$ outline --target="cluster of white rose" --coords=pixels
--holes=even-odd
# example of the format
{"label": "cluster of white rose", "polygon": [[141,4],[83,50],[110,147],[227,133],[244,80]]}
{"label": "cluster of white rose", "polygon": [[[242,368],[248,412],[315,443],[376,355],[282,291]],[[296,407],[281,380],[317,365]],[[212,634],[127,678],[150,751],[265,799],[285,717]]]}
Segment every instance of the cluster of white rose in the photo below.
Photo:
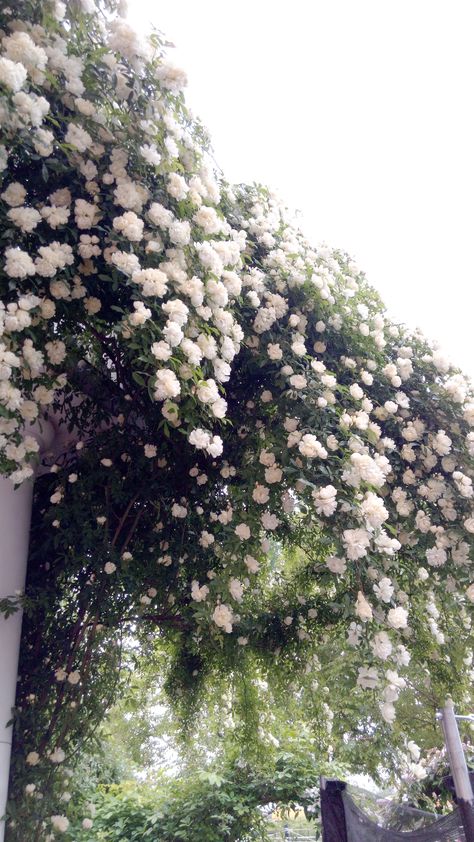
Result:
{"label": "cluster of white rose", "polygon": [[[398,478],[389,495],[400,517],[413,517],[422,534],[433,536],[424,556],[433,569],[445,564],[449,548],[459,557],[465,545],[459,530],[433,524],[421,501],[436,503],[446,521],[458,521],[455,497],[472,498],[472,481],[451,452],[452,440],[444,429],[429,431],[424,421],[412,415],[408,385],[414,370],[414,349],[404,342],[403,333],[366,302],[350,302],[359,290],[358,268],[327,249],[313,251],[286,219],[276,200],[263,194],[231,225],[219,208],[220,186],[189,131],[176,118],[175,100],[162,95],[186,79],[155,55],[153,67],[160,80],[153,109],[135,130],[138,164],[115,138],[108,121],[106,103],[88,99],[82,79],[86,61],[70,54],[68,41],[26,22],[14,20],[2,37],[2,115],[5,126],[5,186],[1,194],[7,221],[16,227],[18,244],[5,249],[4,272],[15,284],[18,295],[1,306],[2,355],[0,401],[8,413],[0,422],[0,446],[9,462],[17,462],[11,478],[18,483],[33,472],[29,460],[38,448],[31,436],[17,438],[23,422],[35,420],[66,381],[56,367],[65,365],[68,345],[57,336],[59,316],[68,303],[83,302],[84,316],[100,323],[102,300],[88,289],[103,262],[132,293],[129,311],[107,329],[126,343],[149,322],[145,343],[157,368],[150,375],[154,399],[162,403],[164,416],[173,427],[185,422],[180,405],[187,394],[197,400],[202,418],[224,419],[227,407],[222,386],[232,379],[232,363],[244,340],[255,356],[266,350],[269,360],[280,365],[278,389],[294,391],[297,399],[314,392],[320,417],[329,412],[338,423],[322,442],[296,418],[286,418],[287,448],[297,447],[301,469],[305,460],[338,460],[340,488],[331,483],[312,488],[313,512],[324,519],[344,514],[346,523],[333,527],[342,557],[337,571],[376,554],[387,569],[402,543],[383,529],[391,514],[386,506],[389,477]],[[47,161],[61,150],[75,176],[75,195],[64,185],[38,198],[29,195],[28,185],[8,178],[8,160],[18,144],[26,144],[25,127],[36,153]],[[102,33],[109,50],[99,61],[117,74],[115,97],[120,106],[131,93],[126,80],[127,62],[141,72],[154,55],[120,18]],[[340,356],[338,366],[352,377],[343,408],[337,394],[341,388],[331,347],[332,335],[340,333],[347,322],[372,350],[365,358]],[[70,111],[63,145],[48,120],[50,106],[47,95],[52,83],[46,71],[65,87],[58,100]],[[277,454],[261,452],[264,475],[251,494],[260,506],[268,503],[270,485],[284,481]],[[190,444],[214,457],[222,455],[222,438],[196,425],[187,430]],[[462,411],[469,387],[459,374],[451,374],[442,387]],[[384,423],[399,432],[404,470],[395,472],[389,457],[398,444],[384,433]],[[249,236],[263,252],[259,266],[245,267]],[[278,511],[261,513],[261,529],[272,533],[279,525]],[[382,379],[393,392],[382,404],[371,399],[371,391]],[[289,494],[286,482],[282,510],[291,512],[301,491],[298,482]],[[53,230],[51,243],[31,250],[32,233]],[[428,361],[439,375],[450,373],[448,364],[435,351]],[[364,596],[364,610],[357,601],[356,612],[365,623],[374,613]],[[397,350],[394,361],[376,361],[388,343]],[[250,526],[240,522],[234,532],[242,542],[251,538]],[[38,152],[35,146],[37,132],[48,133],[48,149]],[[278,403],[278,394],[263,390],[261,403]],[[24,331],[37,327],[38,348]],[[151,174],[160,183],[158,194],[149,187]],[[472,404],[463,409],[468,422],[474,421]],[[230,608],[225,622],[217,624],[230,631]],[[465,529],[470,533],[470,510],[464,518]],[[406,626],[386,618],[391,629]],[[472,453],[471,433],[465,444]],[[23,96],[20,118],[17,98]],[[401,605],[391,611],[407,613]],[[346,500],[352,490],[355,504]]]}
{"label": "cluster of white rose", "polygon": [[[96,317],[100,324],[104,302],[97,273],[106,271],[128,290],[129,307],[124,307],[122,319],[110,329],[112,334],[130,342],[149,320],[153,327],[147,334],[147,353],[156,370],[149,373],[155,400],[163,404],[163,416],[174,425],[182,423],[175,400],[192,393],[202,406],[204,419],[222,419],[227,412],[221,386],[229,380],[232,362],[239,350],[244,333],[233,312],[233,303],[241,291],[242,252],[246,242],[245,230],[232,228],[217,207],[221,191],[206,157],[200,150],[183,120],[179,121],[174,96],[186,77],[142,44],[125,21],[113,21],[102,35],[109,50],[99,58],[103,69],[116,74],[115,99],[119,108],[130,94],[125,75],[143,70],[145,60],[152,62],[149,72],[159,79],[155,102],[135,128],[137,159],[133,160],[109,127],[106,96],[100,103],[88,98],[82,79],[87,61],[71,54],[69,41],[40,27],[12,18],[9,32],[1,33],[0,111],[4,128],[1,159],[4,169],[3,224],[11,229],[10,246],[3,252],[3,274],[17,293],[0,304],[0,351],[2,358],[0,403],[9,413],[0,423],[0,446],[4,449],[13,482],[20,483],[33,472],[26,452],[6,450],[13,436],[16,445],[23,420],[32,421],[54,397],[54,390],[65,385],[54,369],[66,363],[66,346],[59,340],[44,344],[45,336],[57,334],[57,323],[67,304],[77,301],[76,318]],[[25,159],[36,159],[39,172],[44,173],[58,154],[66,161],[67,184],[48,191],[49,175],[40,190],[9,177],[8,164],[20,146]],[[217,455],[220,437],[210,434],[209,443],[198,428],[189,431],[197,446]],[[68,111],[67,129],[63,138],[51,109],[51,90],[55,103]],[[38,346],[22,336],[33,325]],[[152,177],[160,185],[155,194],[146,184]],[[184,166],[191,177],[175,172]],[[60,19],[66,9],[54,7]],[[24,103],[19,119],[18,96]],[[195,371],[201,374],[196,387]]]}
{"label": "cluster of white rose", "polygon": [[[134,378],[154,408],[159,404],[169,435],[178,435],[197,457],[190,474],[198,504],[177,494],[155,531],[199,516],[202,522],[195,549],[209,558],[206,584],[190,575],[186,595],[202,629],[205,623],[217,634],[237,632],[239,646],[251,644],[251,633],[238,633],[246,612],[246,597],[274,538],[291,533],[292,522],[331,537],[331,549],[322,560],[329,594],[343,585],[353,601],[347,643],[360,649],[359,687],[381,689],[381,715],[391,723],[404,679],[397,674],[410,660],[412,592],[436,643],[444,644],[440,600],[448,598],[465,630],[470,630],[469,602],[474,602],[470,555],[473,539],[474,400],[468,383],[431,345],[389,322],[354,262],[327,247],[312,249],[273,196],[263,189],[230,188],[219,181],[178,93],[186,78],[149,44],[144,45],[124,20],[89,22],[89,48],[81,40],[83,33],[62,3],[55,3],[55,28],[12,18],[0,35],[0,113],[3,129],[0,223],[8,235],[2,257],[0,316],[0,458],[15,484],[32,475],[38,447],[29,427],[67,385],[68,361],[77,359],[78,345],[90,359],[100,343],[110,377],[128,402]],[[298,610],[282,616],[282,623],[304,642],[318,613],[311,603],[321,584],[298,600]],[[164,536],[157,564],[175,570],[192,552],[175,558]],[[165,465],[158,433],[141,451],[161,469]],[[218,507],[204,467],[206,458],[223,480]],[[229,463],[225,447],[231,436],[242,443],[242,464]],[[231,434],[224,424],[234,389],[240,397]],[[57,667],[55,681],[79,683],[81,673]],[[102,566],[106,576],[119,576],[124,555]],[[158,594],[152,584],[140,602],[148,606]],[[65,481],[51,497],[51,505],[62,503]],[[107,471],[114,460],[102,457],[97,469]],[[61,816],[52,817],[55,830],[67,827]],[[81,2],[85,15],[94,13],[91,2]],[[237,391],[247,375],[248,395]],[[81,482],[75,472],[68,483]]]}

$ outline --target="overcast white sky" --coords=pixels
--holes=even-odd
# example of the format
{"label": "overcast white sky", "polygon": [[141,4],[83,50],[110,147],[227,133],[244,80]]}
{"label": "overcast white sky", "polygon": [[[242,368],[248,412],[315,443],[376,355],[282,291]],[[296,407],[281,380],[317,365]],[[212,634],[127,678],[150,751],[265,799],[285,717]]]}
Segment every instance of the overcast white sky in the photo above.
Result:
{"label": "overcast white sky", "polygon": [[170,58],[189,73],[188,103],[210,130],[218,163],[231,181],[259,181],[276,188],[289,207],[300,209],[302,228],[314,243],[325,242],[349,251],[382,295],[392,315],[440,341],[452,360],[474,377],[474,260],[473,256],[474,128],[472,103],[474,3],[466,0],[252,0],[130,0],[130,19],[143,31],[153,23],[177,45]]}

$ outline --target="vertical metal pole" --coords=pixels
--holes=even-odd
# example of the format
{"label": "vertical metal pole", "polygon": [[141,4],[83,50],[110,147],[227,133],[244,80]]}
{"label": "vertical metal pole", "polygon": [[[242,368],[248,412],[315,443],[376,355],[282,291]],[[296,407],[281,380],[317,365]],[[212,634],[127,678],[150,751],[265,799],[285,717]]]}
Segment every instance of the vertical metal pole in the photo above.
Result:
{"label": "vertical metal pole", "polygon": [[454,703],[448,698],[441,712],[441,719],[450,766],[457,798],[467,842],[474,842],[474,797],[454,711]]}

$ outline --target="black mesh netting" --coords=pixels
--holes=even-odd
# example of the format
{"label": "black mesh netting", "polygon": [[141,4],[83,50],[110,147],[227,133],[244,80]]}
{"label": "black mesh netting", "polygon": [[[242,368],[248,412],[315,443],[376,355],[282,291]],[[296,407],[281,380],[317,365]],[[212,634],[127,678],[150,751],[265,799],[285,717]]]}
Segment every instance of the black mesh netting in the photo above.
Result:
{"label": "black mesh netting", "polygon": [[[346,790],[342,794],[346,826],[347,842],[395,842],[399,840],[414,842],[466,842],[461,816],[458,809],[447,815],[440,817],[401,805],[391,805],[386,802],[379,805],[379,810],[374,809],[376,805],[372,804],[369,796],[364,799],[366,809],[362,809],[361,797]],[[371,804],[371,816],[367,811],[368,804]]]}
{"label": "black mesh netting", "polygon": [[381,798],[363,790],[350,787],[339,781],[327,781],[321,790],[321,808],[324,842],[396,842],[400,840],[407,842],[472,842],[466,839],[459,807],[447,815],[441,816],[418,810],[402,804],[398,804],[386,798]]}

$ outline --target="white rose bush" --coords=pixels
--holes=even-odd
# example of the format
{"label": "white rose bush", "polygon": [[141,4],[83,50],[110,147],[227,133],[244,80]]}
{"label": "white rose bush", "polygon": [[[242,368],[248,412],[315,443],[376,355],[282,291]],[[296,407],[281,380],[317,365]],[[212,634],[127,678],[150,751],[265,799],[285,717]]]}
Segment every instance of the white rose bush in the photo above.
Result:
{"label": "white rose bush", "polygon": [[[33,476],[39,456],[31,425],[52,416],[70,431],[68,451],[43,462],[35,487],[27,595],[4,600],[0,607],[7,615],[22,603],[26,613],[15,723],[10,839],[49,839],[68,828],[63,788],[76,751],[103,718],[118,688],[121,635],[153,636],[173,654],[167,686],[178,701],[193,695],[212,669],[229,670],[250,656],[264,669],[307,668],[322,635],[344,632],[341,655],[357,693],[374,693],[374,714],[386,728],[394,721],[410,658],[431,679],[448,688],[470,663],[472,641],[474,506],[474,395],[468,381],[427,340],[390,321],[379,298],[344,252],[308,244],[276,197],[264,187],[229,186],[214,166],[206,133],[184,105],[185,74],[170,63],[160,34],[142,42],[111,1],[95,7],[91,0],[51,3],[22,0],[0,11],[0,287],[0,468],[16,486]],[[278,561],[287,548],[300,552],[296,576],[282,576]]]}

